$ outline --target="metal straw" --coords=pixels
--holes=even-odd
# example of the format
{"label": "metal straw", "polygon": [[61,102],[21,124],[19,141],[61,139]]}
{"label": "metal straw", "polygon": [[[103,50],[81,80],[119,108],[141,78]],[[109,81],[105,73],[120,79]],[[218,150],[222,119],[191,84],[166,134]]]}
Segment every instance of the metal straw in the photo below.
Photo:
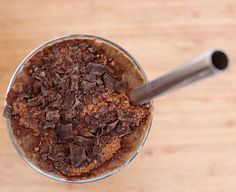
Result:
{"label": "metal straw", "polygon": [[205,78],[209,76],[217,74],[225,70],[228,66],[229,60],[226,54],[220,49],[211,49],[185,64],[174,70],[158,78],[144,84],[135,88],[131,91],[129,95],[130,99],[133,104],[143,104],[148,102],[155,98],[167,93],[168,92],[178,88],[178,89],[187,85],[195,82]]}

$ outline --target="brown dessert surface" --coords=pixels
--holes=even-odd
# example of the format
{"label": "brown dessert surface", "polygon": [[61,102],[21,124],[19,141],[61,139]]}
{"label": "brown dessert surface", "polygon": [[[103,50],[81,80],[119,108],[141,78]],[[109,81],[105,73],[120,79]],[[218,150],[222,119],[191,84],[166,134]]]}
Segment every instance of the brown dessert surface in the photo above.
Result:
{"label": "brown dessert surface", "polygon": [[146,104],[141,106],[135,106],[130,103],[127,96],[128,84],[122,78],[126,68],[114,57],[105,53],[103,49],[91,41],[78,39],[72,39],[59,42],[49,46],[38,52],[29,60],[17,77],[7,96],[7,104],[4,111],[4,116],[10,118],[13,131],[18,143],[28,158],[43,170],[68,177],[78,177],[91,174],[97,168],[112,160],[116,153],[124,149],[131,144],[132,140],[131,135],[137,135],[148,120],[150,113],[150,104]]}

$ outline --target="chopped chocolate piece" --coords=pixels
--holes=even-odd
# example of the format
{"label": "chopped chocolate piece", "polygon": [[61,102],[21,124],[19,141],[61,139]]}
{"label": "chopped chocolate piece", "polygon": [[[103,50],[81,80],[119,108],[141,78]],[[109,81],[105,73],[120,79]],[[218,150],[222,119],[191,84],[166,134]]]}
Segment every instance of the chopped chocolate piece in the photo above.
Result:
{"label": "chopped chocolate piece", "polygon": [[124,122],[118,126],[116,130],[116,131],[119,135],[119,137],[122,137],[133,132],[131,130],[128,123],[126,122]]}
{"label": "chopped chocolate piece", "polygon": [[115,81],[111,75],[112,74],[107,73],[106,72],[103,76],[104,83],[106,88],[111,89],[109,90],[114,90],[114,85]]}
{"label": "chopped chocolate piece", "polygon": [[7,118],[11,118],[12,112],[12,107],[10,105],[6,105],[4,109],[3,116]]}
{"label": "chopped chocolate piece", "polygon": [[96,75],[92,73],[90,73],[85,77],[85,81],[86,80],[92,83],[97,81]]}
{"label": "chopped chocolate piece", "polygon": [[96,57],[94,54],[85,52],[83,54],[83,59],[85,62],[89,62],[93,61]]}
{"label": "chopped chocolate piece", "polygon": [[71,79],[71,90],[78,90],[78,77],[76,76],[72,76]]}
{"label": "chopped chocolate piece", "polygon": [[65,96],[64,100],[63,109],[67,110],[71,108],[73,107],[71,106],[73,106],[75,102],[75,98],[74,94],[70,93],[67,93]]}
{"label": "chopped chocolate piece", "polygon": [[108,144],[107,143],[110,139],[111,138],[110,135],[103,135],[98,138],[98,142],[97,142],[100,147],[106,145],[104,144]]}
{"label": "chopped chocolate piece", "polygon": [[87,81],[83,81],[81,84],[81,87],[84,94],[86,94],[90,92],[95,88],[96,84],[97,83],[91,83]]}
{"label": "chopped chocolate piece", "polygon": [[91,103],[93,98],[90,94],[86,94],[88,95],[84,95],[83,100],[84,103],[87,104]]}
{"label": "chopped chocolate piece", "polygon": [[36,98],[31,99],[27,99],[29,100],[27,101],[29,106],[31,107],[35,107],[40,105],[42,102],[41,98],[36,97]]}
{"label": "chopped chocolate piece", "polygon": [[71,145],[70,148],[71,164],[72,167],[76,168],[80,166],[82,162],[83,163],[86,159],[86,156],[85,151],[83,147],[78,145]]}
{"label": "chopped chocolate piece", "polygon": [[49,153],[48,158],[54,161],[56,161],[64,159],[66,155],[64,146],[62,145],[56,145],[52,148],[54,149]]}
{"label": "chopped chocolate piece", "polygon": [[138,126],[139,124],[139,122],[137,118],[131,117],[129,118],[127,118],[126,121],[133,126]]}
{"label": "chopped chocolate piece", "polygon": [[99,147],[96,145],[94,145],[93,150],[93,155],[96,159],[99,153]]}
{"label": "chopped chocolate piece", "polygon": [[102,106],[99,110],[99,111],[101,114],[105,114],[109,112],[109,107],[107,106]]}
{"label": "chopped chocolate piece", "polygon": [[73,139],[74,140],[76,144],[80,144],[81,145],[89,143],[94,143],[94,141],[93,137],[89,137],[79,136],[74,136]]}
{"label": "chopped chocolate piece", "polygon": [[70,167],[65,161],[61,160],[59,161],[54,161],[54,167],[60,171],[63,175],[68,175],[69,172],[70,174]]}
{"label": "chopped chocolate piece", "polygon": [[52,122],[45,122],[43,126],[43,128],[44,130],[50,128],[55,128],[55,124]]}
{"label": "chopped chocolate piece", "polygon": [[82,104],[79,99],[80,98],[75,98],[75,102],[72,108],[79,108],[83,105]]}
{"label": "chopped chocolate piece", "polygon": [[62,105],[60,100],[56,100],[56,101],[50,104],[49,107],[51,107],[53,109],[60,109]]}
{"label": "chopped chocolate piece", "polygon": [[124,121],[125,119],[125,115],[123,111],[124,110],[118,109],[117,111],[117,115],[119,120]]}
{"label": "chopped chocolate piece", "polygon": [[62,119],[66,122],[71,122],[72,120],[75,116],[75,111],[69,110],[71,111],[67,111],[63,114],[62,115]]}
{"label": "chopped chocolate piece", "polygon": [[85,137],[95,137],[92,133],[88,132],[82,132],[81,135],[83,135]]}
{"label": "chopped chocolate piece", "polygon": [[125,84],[121,81],[117,82],[116,81],[115,87],[115,91],[119,93],[121,93],[124,88]]}
{"label": "chopped chocolate piece", "polygon": [[94,64],[92,68],[91,73],[97,75],[102,75],[105,71],[105,66],[100,64]]}
{"label": "chopped chocolate piece", "polygon": [[80,44],[79,42],[79,48],[83,51],[84,51],[90,46],[86,43],[81,42]]}
{"label": "chopped chocolate piece", "polygon": [[58,125],[56,129],[58,136],[62,139],[68,139],[73,137],[72,123],[71,125],[71,123],[69,124],[62,124]]}
{"label": "chopped chocolate piece", "polygon": [[109,131],[109,132],[113,130],[116,126],[118,122],[118,120],[117,120],[113,122],[108,125],[107,128]]}
{"label": "chopped chocolate piece", "polygon": [[59,120],[60,118],[59,110],[55,110],[57,111],[47,111],[46,114],[46,120],[49,121],[55,121],[55,122]]}
{"label": "chopped chocolate piece", "polygon": [[98,49],[95,47],[89,47],[88,49],[90,53],[94,53],[97,52]]}
{"label": "chopped chocolate piece", "polygon": [[114,130],[114,129],[116,126],[118,122],[118,120],[111,123],[108,125],[106,125],[108,126],[103,129],[101,129],[101,134],[100,132],[99,136],[105,135],[109,133],[113,130]]}

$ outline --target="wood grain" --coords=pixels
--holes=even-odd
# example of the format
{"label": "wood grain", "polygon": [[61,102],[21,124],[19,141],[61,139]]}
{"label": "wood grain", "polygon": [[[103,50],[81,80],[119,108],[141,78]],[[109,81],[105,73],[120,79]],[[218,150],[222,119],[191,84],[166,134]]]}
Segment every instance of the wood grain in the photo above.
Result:
{"label": "wood grain", "polygon": [[45,41],[61,35],[76,33],[94,34],[111,40],[126,48],[141,64],[150,79],[162,74],[211,47],[223,47],[230,56],[232,63],[231,68],[223,75],[215,77],[162,98],[155,102],[155,113],[151,133],[143,149],[131,164],[120,172],[109,178],[94,183],[79,185],[61,183],[47,178],[41,175],[28,166],[19,156],[11,143],[6,130],[5,120],[0,116],[0,192],[36,192],[67,191],[71,192],[82,191],[99,191],[116,192],[120,191],[139,192],[147,191],[152,192],[223,192],[236,192],[236,68],[234,64],[236,57],[235,37],[236,33],[236,0],[200,0],[196,1],[186,0],[176,0],[172,1],[162,0],[122,0],[108,1],[50,0],[32,1],[0,0],[0,109],[2,114],[6,89],[12,74],[19,63],[33,48]]}

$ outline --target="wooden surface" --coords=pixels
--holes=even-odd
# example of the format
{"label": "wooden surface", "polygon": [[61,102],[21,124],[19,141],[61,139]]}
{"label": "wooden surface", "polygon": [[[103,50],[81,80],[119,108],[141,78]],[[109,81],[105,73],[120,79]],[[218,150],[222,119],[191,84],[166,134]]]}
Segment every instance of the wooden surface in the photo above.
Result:
{"label": "wooden surface", "polygon": [[79,33],[94,34],[112,40],[125,48],[140,62],[150,79],[162,74],[211,47],[223,47],[231,57],[232,64],[230,69],[225,74],[210,79],[164,97],[155,102],[155,113],[151,133],[142,151],[129,166],[113,176],[98,182],[80,185],[62,183],[46,178],[29,167],[19,156],[11,143],[6,130],[5,120],[0,116],[0,192],[47,192],[60,191],[75,192],[79,191],[110,192],[141,192],[145,191],[152,192],[236,192],[236,68],[234,64],[236,57],[236,1],[218,0],[147,0],[139,1],[135,0],[97,1],[90,0],[78,1],[47,0],[35,1],[0,0],[0,109],[2,114],[6,89],[12,74],[19,63],[33,48],[47,40],[64,34]]}

